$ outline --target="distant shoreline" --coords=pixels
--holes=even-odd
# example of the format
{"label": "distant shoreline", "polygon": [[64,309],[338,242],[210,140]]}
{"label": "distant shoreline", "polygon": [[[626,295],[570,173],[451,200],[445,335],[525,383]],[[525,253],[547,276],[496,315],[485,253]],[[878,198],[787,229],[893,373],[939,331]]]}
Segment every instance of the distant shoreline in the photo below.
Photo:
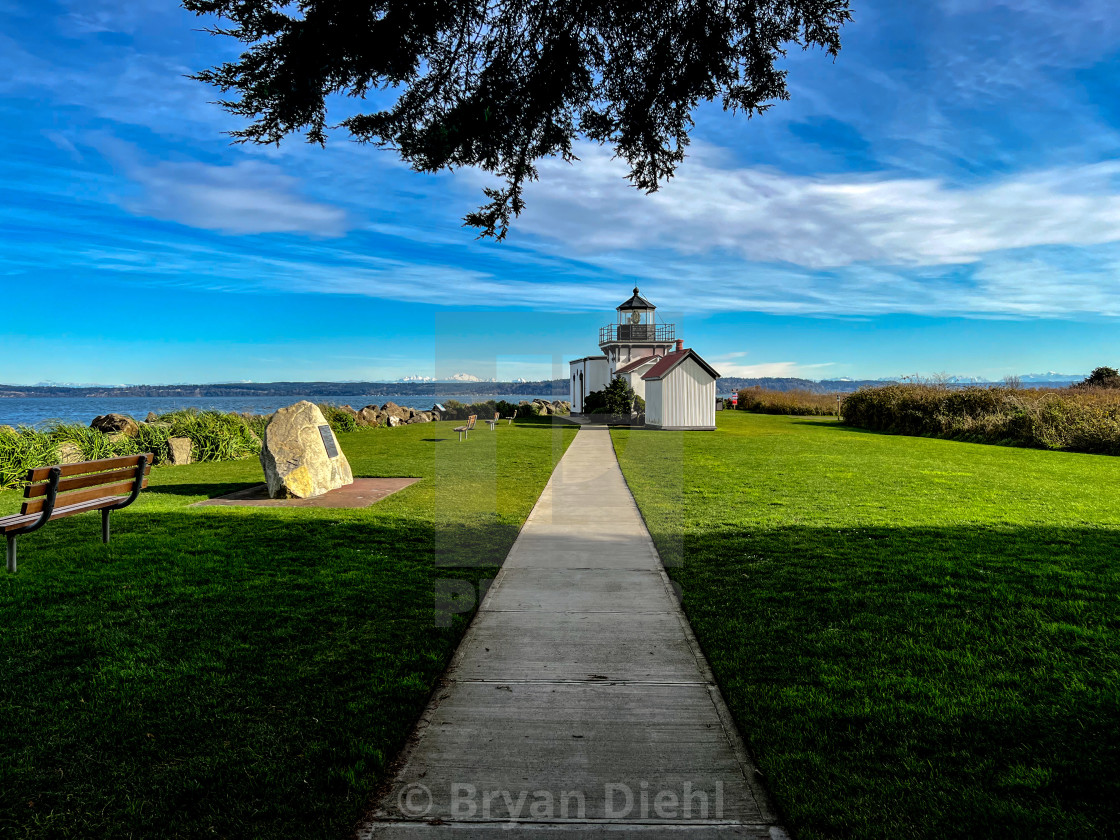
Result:
{"label": "distant shoreline", "polygon": [[226,383],[179,385],[82,386],[0,385],[0,398],[89,398],[110,399],[128,397],[163,398],[219,398],[223,397],[270,398],[313,394],[323,397],[341,396],[352,397],[356,395],[371,397],[416,396],[432,395],[462,397],[485,396],[497,393],[513,395],[538,396],[543,393],[560,398],[568,396],[568,381],[562,379],[531,382],[415,382],[396,383],[376,382],[285,382],[263,383]]}
{"label": "distant shoreline", "polygon": [[[129,397],[197,399],[232,397],[264,399],[312,394],[325,398],[362,396],[371,398],[436,396],[458,398],[482,397],[501,394],[531,398],[544,394],[556,399],[570,399],[568,379],[556,379],[527,382],[295,382],[104,386],[0,385],[0,398],[87,398],[110,399]],[[716,387],[721,394],[730,394],[744,388],[758,387],[776,391],[804,390],[816,393],[850,393],[866,386],[881,386],[899,380],[891,379],[861,380],[842,379],[817,381],[794,377],[721,377]],[[1032,378],[1021,383],[1026,388],[1066,387],[1081,378],[1063,377],[1048,381]],[[972,382],[954,381],[952,387],[983,386],[1001,384],[996,382],[976,381]]]}

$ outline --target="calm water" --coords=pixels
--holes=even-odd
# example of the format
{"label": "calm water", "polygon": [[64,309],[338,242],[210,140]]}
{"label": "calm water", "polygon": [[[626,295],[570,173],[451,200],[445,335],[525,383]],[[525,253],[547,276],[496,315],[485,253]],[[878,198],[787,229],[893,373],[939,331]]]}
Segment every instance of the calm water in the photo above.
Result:
{"label": "calm water", "polygon": [[96,416],[108,413],[123,413],[142,421],[150,411],[160,414],[183,408],[216,409],[225,412],[248,412],[256,414],[266,414],[304,399],[317,403],[329,402],[341,405],[348,404],[358,409],[375,403],[381,405],[389,401],[411,408],[429,409],[436,403],[446,403],[450,398],[465,403],[503,399],[514,404],[538,396],[544,399],[566,399],[568,395],[512,395],[452,396],[432,394],[403,396],[383,395],[317,396],[239,397],[99,397],[77,398],[64,397],[24,398],[0,398],[0,424],[14,425],[34,425],[51,420],[87,424]]}

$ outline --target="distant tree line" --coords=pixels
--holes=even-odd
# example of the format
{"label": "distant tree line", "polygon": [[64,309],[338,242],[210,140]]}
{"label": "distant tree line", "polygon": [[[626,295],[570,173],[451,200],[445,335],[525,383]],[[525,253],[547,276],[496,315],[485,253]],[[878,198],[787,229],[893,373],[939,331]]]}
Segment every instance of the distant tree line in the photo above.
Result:
{"label": "distant tree line", "polygon": [[0,397],[238,397],[315,396],[326,397],[363,395],[370,396],[451,395],[474,396],[498,394],[565,397],[568,393],[568,383],[566,379],[526,382],[414,382],[396,383],[374,382],[284,382],[262,383],[222,383],[198,385],[172,385],[168,386],[136,385],[114,387],[96,386],[22,386],[0,385]]}

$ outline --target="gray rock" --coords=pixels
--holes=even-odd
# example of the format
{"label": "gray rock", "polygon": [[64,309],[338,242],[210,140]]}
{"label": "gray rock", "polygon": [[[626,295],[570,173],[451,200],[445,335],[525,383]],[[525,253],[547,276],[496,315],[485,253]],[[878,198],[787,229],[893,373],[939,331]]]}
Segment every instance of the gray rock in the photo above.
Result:
{"label": "gray rock", "polygon": [[[271,498],[310,498],[353,483],[353,475],[349,464],[320,409],[309,401],[302,401],[291,406],[279,409],[273,416],[266,428],[260,458]],[[319,428],[324,426],[338,453],[337,457],[329,457]]]}
{"label": "gray rock", "polygon": [[89,427],[108,434],[115,433],[121,433],[128,437],[136,437],[139,431],[139,427],[135,420],[128,416],[121,414],[112,413],[95,417]]}
{"label": "gray rock", "polygon": [[188,437],[170,437],[168,441],[170,452],[168,462],[172,465],[183,465],[191,463],[191,439]]}
{"label": "gray rock", "polygon": [[368,426],[378,426],[383,425],[385,416],[377,406],[366,406],[358,412],[360,422]]}
{"label": "gray rock", "polygon": [[415,412],[408,422],[410,424],[428,422],[432,421],[431,413],[425,411],[423,412]]}
{"label": "gray rock", "polygon": [[159,420],[158,415],[154,412],[150,411],[147,416],[145,422],[149,423],[153,423]]}
{"label": "gray rock", "polygon": [[403,420],[398,416],[394,415],[387,415],[386,420],[386,425],[390,427],[395,427],[400,426],[406,424],[407,421]]}
{"label": "gray rock", "polygon": [[391,417],[395,417],[402,421],[407,422],[413,415],[413,410],[409,408],[400,406],[392,402],[388,402],[381,407],[381,412]]}

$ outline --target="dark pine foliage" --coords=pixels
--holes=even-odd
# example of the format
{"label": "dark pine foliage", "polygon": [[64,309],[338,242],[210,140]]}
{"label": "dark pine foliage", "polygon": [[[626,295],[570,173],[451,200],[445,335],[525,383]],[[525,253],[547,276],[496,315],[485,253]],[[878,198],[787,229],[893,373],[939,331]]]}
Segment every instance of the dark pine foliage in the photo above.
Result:
{"label": "dark pine foliage", "polygon": [[1114,368],[1102,366],[1094,369],[1086,379],[1079,383],[1074,387],[1091,388],[1099,388],[1120,389],[1120,372]]}
{"label": "dark pine foliage", "polygon": [[574,162],[573,143],[579,137],[610,146],[630,167],[629,179],[637,188],[653,193],[682,160],[698,103],[720,99],[724,108],[753,115],[788,97],[785,71],[775,66],[790,45],[821,48],[834,57],[840,49],[839,29],[851,18],[848,0],[734,0],[726,3],[686,0],[302,0],[182,0],[186,10],[227,21],[209,30],[248,45],[239,59],[200,72],[193,77],[234,95],[220,104],[251,122],[233,135],[240,142],[277,143],[289,133],[304,133],[310,142],[325,144],[328,128],[326,98],[333,94],[390,101],[386,107],[344,118],[339,124],[356,139],[393,149],[418,172],[473,166],[500,176],[505,186],[484,190],[489,203],[464,218],[486,236],[505,237],[511,217],[523,210],[523,184],[537,178],[536,161],[553,156]]}
{"label": "dark pine foliage", "polygon": [[[629,417],[634,409],[637,400],[641,400],[624,380],[620,378],[614,378],[605,388],[599,391],[590,391],[584,399],[584,414],[608,414],[620,417]],[[640,407],[644,411],[644,400]]]}

